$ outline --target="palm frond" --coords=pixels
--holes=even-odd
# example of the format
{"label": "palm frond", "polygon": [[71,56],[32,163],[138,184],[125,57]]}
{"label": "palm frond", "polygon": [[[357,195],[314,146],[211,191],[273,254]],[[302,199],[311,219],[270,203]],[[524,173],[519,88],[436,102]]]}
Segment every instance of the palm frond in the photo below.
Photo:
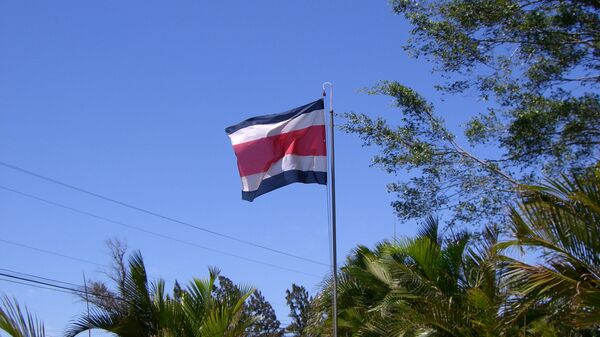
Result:
{"label": "palm frond", "polygon": [[508,261],[506,277],[512,288],[520,293],[520,300],[513,302],[511,310],[513,314],[523,314],[523,309],[533,305],[542,305],[552,309],[554,319],[558,321],[567,321],[574,326],[587,329],[600,327],[600,272],[600,169],[596,168],[580,176],[564,176],[558,180],[549,180],[545,185],[528,187],[529,193],[519,207],[511,209],[511,218],[513,239],[497,245],[500,250],[515,246],[537,249],[541,254],[542,265],[533,266],[521,261],[506,259]]}
{"label": "palm frond", "polygon": [[26,309],[21,309],[21,308],[17,301],[6,296],[2,296],[0,311],[0,330],[3,330],[11,336],[16,337],[45,337],[45,332],[44,325]]}

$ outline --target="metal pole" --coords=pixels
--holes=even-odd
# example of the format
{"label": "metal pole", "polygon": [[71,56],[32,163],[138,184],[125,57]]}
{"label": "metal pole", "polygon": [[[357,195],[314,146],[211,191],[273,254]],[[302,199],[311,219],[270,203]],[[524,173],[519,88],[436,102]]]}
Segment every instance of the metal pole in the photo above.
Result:
{"label": "metal pole", "polygon": [[[83,278],[85,293],[86,300],[87,312],[88,323],[89,325],[90,314],[90,310],[88,293],[86,277],[85,276],[85,272],[81,272],[83,273]],[[88,333],[89,337],[91,337],[91,326],[88,326]]]}
{"label": "metal pole", "polygon": [[337,285],[338,281],[337,270],[337,250],[336,227],[336,217],[335,174],[334,136],[334,132],[335,128],[334,123],[333,94],[333,84],[329,82],[325,82],[323,85],[323,92],[325,95],[325,88],[327,84],[330,88],[329,103],[330,109],[329,113],[330,129],[330,141],[329,148],[330,154],[329,158],[330,162],[330,174],[331,182],[330,180],[331,199],[332,243],[332,272],[333,278],[332,301],[332,315],[333,337],[337,337],[338,328],[337,319]]}

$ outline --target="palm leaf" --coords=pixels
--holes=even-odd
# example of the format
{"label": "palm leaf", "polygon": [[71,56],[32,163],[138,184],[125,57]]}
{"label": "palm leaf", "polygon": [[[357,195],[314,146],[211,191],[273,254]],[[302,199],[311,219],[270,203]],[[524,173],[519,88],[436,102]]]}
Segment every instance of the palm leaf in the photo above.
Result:
{"label": "palm leaf", "polygon": [[533,266],[523,262],[506,258],[509,263],[506,278],[513,288],[521,294],[521,298],[513,303],[511,310],[513,315],[522,315],[527,307],[544,304],[557,322],[569,322],[574,326],[586,329],[593,329],[599,326],[600,314],[600,169],[596,168],[590,172],[579,176],[570,177],[564,176],[559,180],[549,180],[546,185],[529,187],[527,196],[518,208],[511,208],[511,218],[513,239],[498,245],[499,250],[516,246],[537,249],[541,254],[542,265]]}
{"label": "palm leaf", "polygon": [[4,330],[9,335],[15,337],[45,337],[45,332],[44,325],[39,321],[26,309],[22,310],[17,301],[6,296],[3,296],[1,301],[0,312],[0,330]]}

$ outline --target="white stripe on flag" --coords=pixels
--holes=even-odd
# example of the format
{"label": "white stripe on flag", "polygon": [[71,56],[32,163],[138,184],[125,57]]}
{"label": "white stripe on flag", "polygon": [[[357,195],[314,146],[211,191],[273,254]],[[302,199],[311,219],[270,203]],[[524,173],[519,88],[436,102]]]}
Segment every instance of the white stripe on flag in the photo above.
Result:
{"label": "white stripe on flag", "polygon": [[229,135],[233,146],[242,143],[280,134],[302,129],[312,126],[325,124],[324,117],[324,110],[316,110],[312,112],[303,114],[293,119],[289,119],[278,123],[252,125],[239,130]]}
{"label": "white stripe on flag", "polygon": [[268,171],[247,176],[241,178],[243,191],[248,192],[257,190],[262,180],[266,179],[286,171],[295,170],[306,171],[327,172],[327,156],[309,156],[287,155],[272,165],[271,166]]}

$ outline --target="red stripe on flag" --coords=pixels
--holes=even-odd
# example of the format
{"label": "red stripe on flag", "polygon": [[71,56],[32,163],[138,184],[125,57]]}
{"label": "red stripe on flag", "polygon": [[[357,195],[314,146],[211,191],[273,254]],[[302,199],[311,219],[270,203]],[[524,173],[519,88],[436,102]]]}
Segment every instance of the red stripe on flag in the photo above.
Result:
{"label": "red stripe on flag", "polygon": [[266,172],[272,164],[276,162],[286,155],[292,154],[303,156],[322,156],[326,155],[325,131],[325,125],[319,125],[306,128],[264,138],[235,145],[233,147],[238,160],[238,168],[241,177],[262,172]]}

